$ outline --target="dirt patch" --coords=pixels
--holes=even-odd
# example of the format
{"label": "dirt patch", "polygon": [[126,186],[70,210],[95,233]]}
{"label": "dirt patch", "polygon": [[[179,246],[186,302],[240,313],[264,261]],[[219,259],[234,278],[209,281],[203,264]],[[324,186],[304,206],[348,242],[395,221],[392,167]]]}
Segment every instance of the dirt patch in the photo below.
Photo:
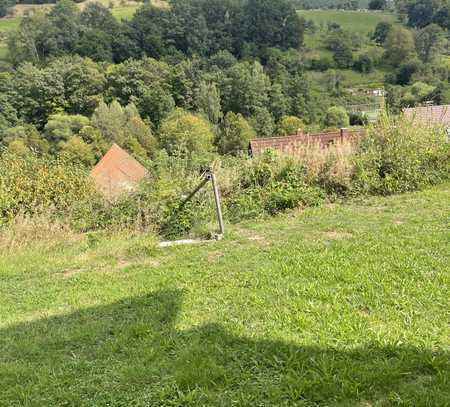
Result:
{"label": "dirt patch", "polygon": [[225,255],[224,254],[224,253],[219,251],[215,251],[208,254],[207,258],[208,262],[214,262],[218,260]]}
{"label": "dirt patch", "polygon": [[325,239],[328,240],[348,240],[352,238],[353,236],[350,232],[340,231],[328,231],[323,234]]}
{"label": "dirt patch", "polygon": [[133,260],[119,259],[117,263],[116,270],[121,271],[119,270],[123,270],[128,267],[133,265],[138,267],[140,266],[157,267],[160,265],[160,261],[158,259],[149,257],[151,258],[147,258],[140,261]]}
{"label": "dirt patch", "polygon": [[266,239],[263,236],[255,235],[251,236],[250,237],[249,235],[248,240],[253,241],[263,241]]}
{"label": "dirt patch", "polygon": [[64,278],[70,278],[73,276],[77,275],[86,271],[86,269],[80,268],[71,268],[64,270],[62,274]]}

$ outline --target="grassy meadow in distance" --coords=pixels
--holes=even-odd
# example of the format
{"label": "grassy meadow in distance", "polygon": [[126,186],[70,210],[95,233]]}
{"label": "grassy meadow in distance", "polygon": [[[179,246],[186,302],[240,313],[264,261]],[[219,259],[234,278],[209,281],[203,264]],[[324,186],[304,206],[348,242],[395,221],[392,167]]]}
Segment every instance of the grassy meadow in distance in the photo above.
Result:
{"label": "grassy meadow in distance", "polygon": [[21,238],[17,232],[7,250],[4,239],[0,259],[0,384],[0,406],[232,406],[311,406],[315,405],[366,406],[445,406],[450,398],[448,351],[448,285],[450,257],[448,226],[449,183],[426,191],[389,197],[377,197],[294,212],[259,223],[251,222],[230,226],[222,242],[155,250],[144,236],[96,234],[52,236],[30,246],[14,245]]}
{"label": "grassy meadow in distance", "polygon": [[299,10],[298,13],[305,18],[313,21],[318,24],[330,22],[334,22],[340,24],[343,29],[364,34],[374,31],[377,24],[382,21],[395,22],[397,17],[393,13],[389,13],[370,11],[354,11],[332,10]]}

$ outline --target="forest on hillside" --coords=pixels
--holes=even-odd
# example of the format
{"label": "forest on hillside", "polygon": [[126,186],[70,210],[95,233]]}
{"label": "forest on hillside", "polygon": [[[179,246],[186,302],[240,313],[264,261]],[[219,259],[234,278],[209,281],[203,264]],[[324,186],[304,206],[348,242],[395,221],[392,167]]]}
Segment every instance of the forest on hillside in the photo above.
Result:
{"label": "forest on hillside", "polygon": [[[152,157],[160,147],[170,153],[216,151],[222,154],[238,154],[246,151],[249,138],[293,133],[301,129],[307,131],[365,124],[368,118],[344,108],[351,103],[367,103],[367,97],[351,95],[342,87],[341,71],[345,70],[368,74],[376,69],[385,71],[386,102],[393,112],[428,101],[440,104],[449,102],[449,66],[441,61],[448,47],[449,2],[422,0],[396,3],[398,16],[406,14],[406,21],[396,23],[381,21],[368,37],[356,36],[335,21],[322,26],[298,15],[295,4],[288,0],[171,0],[168,8],[144,3],[129,21],[117,21],[109,8],[97,3],[88,3],[81,9],[70,0],[61,0],[48,12],[33,12],[23,18],[18,29],[9,34],[7,60],[2,62],[0,76],[0,143],[5,148],[20,153],[32,150],[42,154],[67,155],[87,165],[94,164],[114,141],[138,157]],[[306,53],[305,36],[320,32],[327,54],[310,56]],[[321,72],[321,79],[315,79],[312,72]]]}

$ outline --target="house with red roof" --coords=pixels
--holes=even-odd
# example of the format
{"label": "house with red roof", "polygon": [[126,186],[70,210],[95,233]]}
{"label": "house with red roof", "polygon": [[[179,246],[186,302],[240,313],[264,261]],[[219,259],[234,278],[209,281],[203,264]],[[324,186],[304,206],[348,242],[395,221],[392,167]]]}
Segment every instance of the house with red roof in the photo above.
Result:
{"label": "house with red roof", "polygon": [[98,191],[111,200],[117,199],[121,195],[135,191],[142,180],[147,176],[148,172],[142,165],[116,144],[113,144],[109,150],[91,171],[89,175],[93,178]]}

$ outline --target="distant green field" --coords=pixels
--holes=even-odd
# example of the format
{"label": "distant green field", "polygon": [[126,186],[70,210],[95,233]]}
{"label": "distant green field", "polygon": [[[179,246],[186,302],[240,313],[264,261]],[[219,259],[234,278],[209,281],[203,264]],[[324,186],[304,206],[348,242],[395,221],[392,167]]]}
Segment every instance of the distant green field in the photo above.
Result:
{"label": "distant green field", "polygon": [[8,33],[17,29],[20,23],[21,19],[22,18],[16,17],[14,18],[1,18],[0,21],[0,33]]}
{"label": "distant green field", "polygon": [[114,17],[118,20],[128,20],[132,18],[134,14],[138,7],[139,6],[127,6],[125,7],[119,7],[112,9],[112,13]]}
{"label": "distant green field", "polygon": [[329,22],[335,22],[340,24],[344,29],[362,34],[366,34],[374,30],[374,29],[379,22],[383,21],[396,22],[396,17],[393,13],[370,12],[347,11],[333,10],[299,10],[298,13],[305,18],[312,20],[317,24]]}

